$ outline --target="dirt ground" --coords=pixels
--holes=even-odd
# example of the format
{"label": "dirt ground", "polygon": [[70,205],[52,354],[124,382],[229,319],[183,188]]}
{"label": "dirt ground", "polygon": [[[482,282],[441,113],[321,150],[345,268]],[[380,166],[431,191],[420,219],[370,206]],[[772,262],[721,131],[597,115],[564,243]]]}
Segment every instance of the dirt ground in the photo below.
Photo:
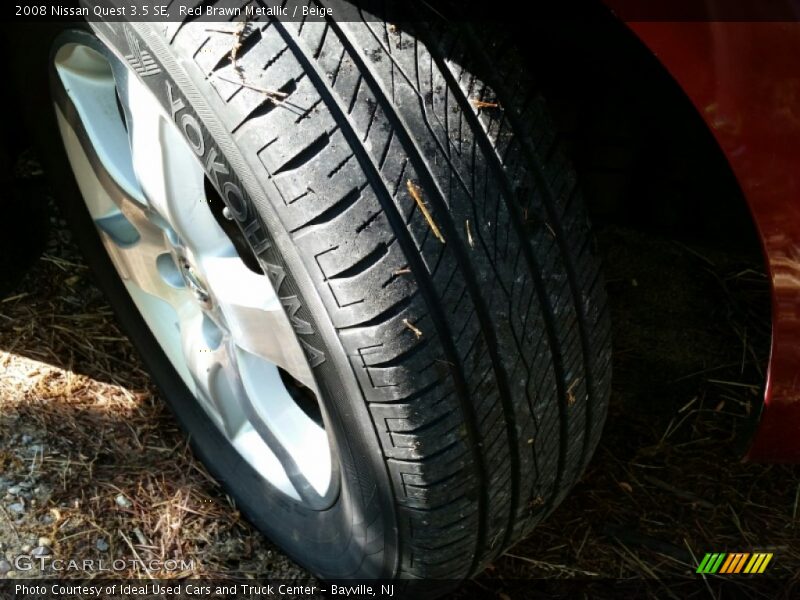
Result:
{"label": "dirt ground", "polygon": [[[611,410],[600,447],[585,476],[565,502],[532,534],[455,595],[512,598],[515,580],[540,578],[590,582],[596,579],[647,580],[666,593],[671,581],[693,576],[698,561],[706,552],[767,550],[775,553],[770,573],[796,579],[800,573],[800,467],[741,463],[741,441],[758,407],[769,340],[768,286],[757,260],[608,226],[598,236],[605,259],[614,330],[614,378]],[[234,505],[194,459],[172,416],[167,412],[76,251],[62,222],[55,220],[46,251],[18,285],[0,300],[0,578],[31,577],[35,572],[14,570],[14,557],[33,554],[80,559],[177,560],[189,565],[178,572],[133,566],[121,575],[139,578],[252,576],[304,579],[309,576],[260,535],[238,513]]]}

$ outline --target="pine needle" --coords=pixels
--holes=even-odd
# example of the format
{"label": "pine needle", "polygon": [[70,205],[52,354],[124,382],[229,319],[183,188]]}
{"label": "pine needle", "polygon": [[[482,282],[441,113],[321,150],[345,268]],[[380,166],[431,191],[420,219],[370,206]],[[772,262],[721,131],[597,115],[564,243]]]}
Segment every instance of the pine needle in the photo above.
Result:
{"label": "pine needle", "polygon": [[427,208],[427,207],[421,196],[421,191],[411,180],[407,180],[407,189],[419,208],[434,234],[444,245],[445,240]]}
{"label": "pine needle", "polygon": [[488,102],[477,99],[472,99],[471,102],[476,109],[489,108],[499,108],[499,104],[496,102]]}
{"label": "pine needle", "polygon": [[417,338],[418,339],[422,337],[423,336],[423,332],[411,323],[407,319],[403,319],[403,323],[408,329],[414,333]]}

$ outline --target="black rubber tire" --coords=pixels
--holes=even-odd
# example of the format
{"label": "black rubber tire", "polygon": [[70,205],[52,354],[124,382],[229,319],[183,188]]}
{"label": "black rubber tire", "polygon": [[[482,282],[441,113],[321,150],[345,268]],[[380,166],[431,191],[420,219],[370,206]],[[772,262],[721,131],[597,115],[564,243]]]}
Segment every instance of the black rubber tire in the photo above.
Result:
{"label": "black rubber tire", "polygon": [[[341,495],[331,510],[314,512],[286,499],[241,462],[194,404],[137,316],[84,223],[77,232],[103,275],[114,305],[178,417],[191,434],[196,450],[254,523],[298,561],[322,577],[419,577],[456,580],[475,574],[528,532],[559,503],[583,471],[598,441],[606,413],[610,380],[610,331],[602,279],[577,183],[540,98],[525,74],[511,40],[482,41],[470,26],[398,25],[368,19],[346,23],[251,22],[234,36],[235,23],[99,25],[96,32],[136,69],[196,146],[196,124],[203,134],[201,158],[289,309],[319,382],[341,468]],[[287,94],[278,103],[265,89]]]}

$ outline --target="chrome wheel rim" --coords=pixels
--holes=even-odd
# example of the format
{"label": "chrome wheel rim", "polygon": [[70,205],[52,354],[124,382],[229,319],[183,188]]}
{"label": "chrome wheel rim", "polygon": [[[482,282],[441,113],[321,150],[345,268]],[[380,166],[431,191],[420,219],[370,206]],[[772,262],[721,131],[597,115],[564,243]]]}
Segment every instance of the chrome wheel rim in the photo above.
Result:
{"label": "chrome wheel rim", "polygon": [[245,461],[261,476],[286,495],[319,511],[331,505],[338,489],[337,468],[316,381],[295,332],[268,277],[249,268],[211,210],[203,166],[162,106],[135,74],[98,40],[82,31],[61,35],[53,52],[53,90],[60,133],[85,204],[113,264],[135,304],[166,356],[204,411]]}

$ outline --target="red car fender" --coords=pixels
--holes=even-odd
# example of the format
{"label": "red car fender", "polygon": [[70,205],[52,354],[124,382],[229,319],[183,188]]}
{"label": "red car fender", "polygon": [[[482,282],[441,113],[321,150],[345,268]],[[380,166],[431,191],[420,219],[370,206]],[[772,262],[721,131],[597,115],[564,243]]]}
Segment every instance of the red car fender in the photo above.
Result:
{"label": "red car fender", "polygon": [[706,122],[726,156],[745,196],[762,241],[772,286],[772,345],[762,413],[759,425],[747,454],[747,459],[774,462],[800,462],[800,62],[800,22],[699,22],[628,22],[629,26],[657,57],[686,93]]}

